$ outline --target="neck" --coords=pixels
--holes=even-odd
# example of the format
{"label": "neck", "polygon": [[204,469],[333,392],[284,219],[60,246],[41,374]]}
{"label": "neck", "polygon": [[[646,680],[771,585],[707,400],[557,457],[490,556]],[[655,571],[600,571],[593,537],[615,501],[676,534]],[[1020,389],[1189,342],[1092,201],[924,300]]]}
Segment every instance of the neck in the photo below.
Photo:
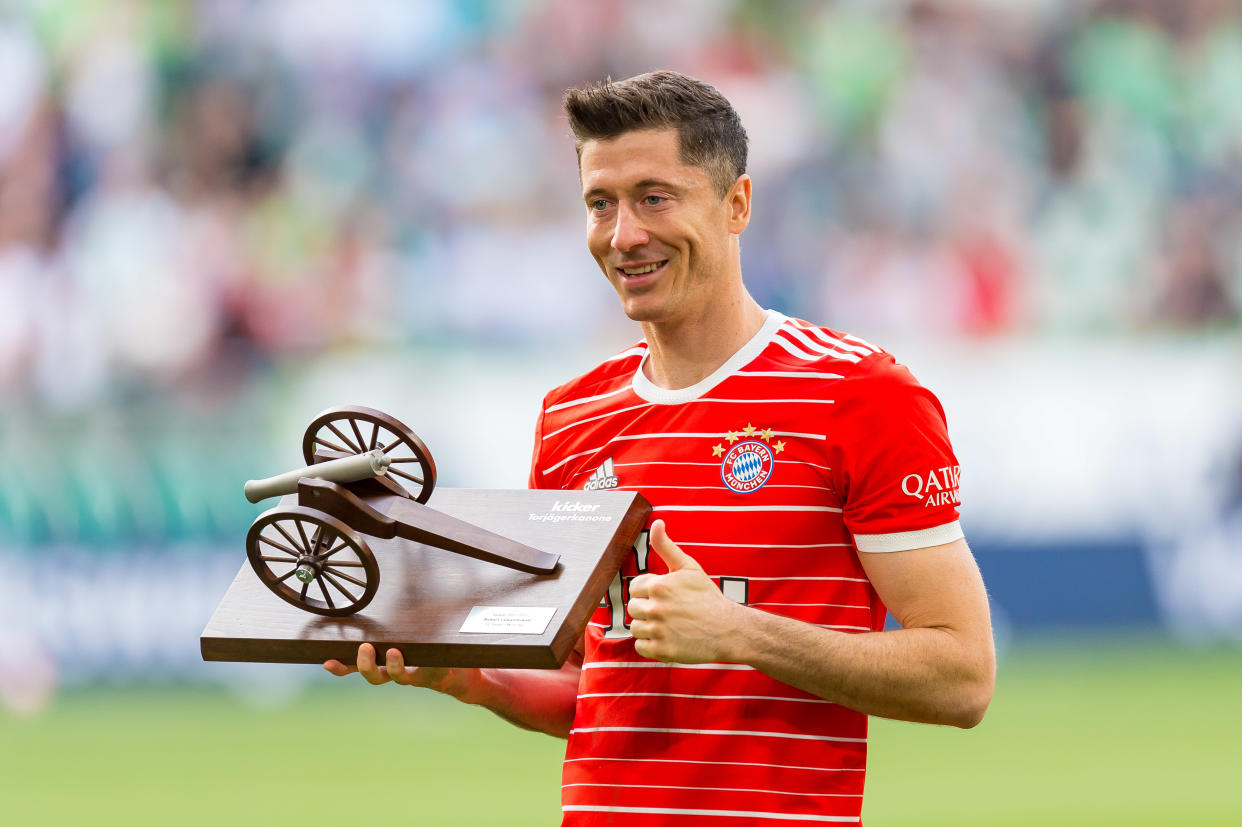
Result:
{"label": "neck", "polygon": [[713,373],[759,331],[766,319],[765,312],[743,287],[740,293],[726,301],[714,302],[697,315],[669,322],[646,322],[642,325],[650,355],[644,364],[644,375],[657,386],[671,390],[681,389],[695,384]]}

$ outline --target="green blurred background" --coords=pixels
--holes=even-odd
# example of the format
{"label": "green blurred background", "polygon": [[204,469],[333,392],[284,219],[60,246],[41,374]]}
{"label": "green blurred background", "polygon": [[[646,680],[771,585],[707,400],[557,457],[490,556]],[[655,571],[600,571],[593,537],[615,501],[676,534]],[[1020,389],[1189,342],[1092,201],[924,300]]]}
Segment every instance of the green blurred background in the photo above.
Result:
{"label": "green blurred background", "polygon": [[555,824],[560,743],[422,693],[337,681],[312,667],[201,663],[196,639],[244,557],[241,538],[260,509],[241,498],[241,482],[299,465],[302,428],[320,409],[356,402],[394,413],[431,445],[445,486],[522,487],[541,394],[638,338],[585,252],[572,146],[558,104],[566,86],[667,67],[708,79],[734,102],[750,132],[756,211],[742,250],[747,285],[763,305],[858,334],[891,350],[942,398],[963,470],[963,523],[989,586],[1002,661],[996,700],[983,725],[969,733],[875,720],[866,810],[868,824],[1221,824],[1242,822],[1238,788],[1242,620],[1242,8],[1232,0],[765,2],[761,0],[461,0],[211,0],[0,0],[0,821],[7,823],[327,823],[356,817],[430,824]]}
{"label": "green blurred background", "polygon": [[[561,740],[512,728],[487,711],[417,690],[322,680],[303,692],[244,700],[234,693],[198,686],[72,690],[38,720],[0,720],[0,785],[6,824],[330,824],[387,822],[427,825],[542,825],[558,823]],[[1234,709],[1242,687],[1235,650],[1174,648],[1121,637],[1018,647],[1004,655],[995,699],[983,726],[967,731],[873,719],[864,822],[875,825],[1236,825],[1242,800],[1237,781],[1242,719]]]}

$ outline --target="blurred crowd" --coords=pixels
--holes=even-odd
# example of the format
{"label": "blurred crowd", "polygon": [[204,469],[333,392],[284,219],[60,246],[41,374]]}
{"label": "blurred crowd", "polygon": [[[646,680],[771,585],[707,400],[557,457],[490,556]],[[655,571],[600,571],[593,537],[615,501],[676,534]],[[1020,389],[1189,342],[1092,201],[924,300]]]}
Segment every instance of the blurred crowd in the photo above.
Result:
{"label": "blurred crowd", "polygon": [[[880,341],[1019,337],[1031,352],[1092,338],[1209,336],[1242,328],[1242,0],[1030,0],[840,0],[0,0],[0,632],[0,705],[10,705],[5,664],[30,663],[22,646],[84,669],[198,663],[192,640],[240,559],[240,539],[257,510],[240,497],[242,479],[275,472],[311,397],[356,402],[341,386],[375,360],[394,393],[427,394],[402,366],[409,353],[442,370],[462,348],[515,352],[582,367],[637,338],[585,250],[583,209],[560,99],[566,87],[668,67],[708,80],[735,103],[750,134],[756,208],[741,251],[748,285],[762,304]],[[490,410],[504,395],[491,387],[393,413],[458,419],[465,441],[491,417],[527,422],[532,411]],[[1236,584],[1235,534],[1220,534],[1222,554],[1169,569]],[[1023,464],[1013,492],[1044,484]],[[1148,453],[1187,454],[1166,440]],[[509,463],[488,447],[479,463]],[[1232,585],[1220,601],[1236,619]],[[1059,427],[1080,430],[1077,409]],[[1121,497],[1105,485],[1086,497]],[[453,409],[490,406],[486,416]]]}
{"label": "blurred crowd", "polygon": [[446,0],[218,0],[184,3],[133,0],[0,1],[0,392],[69,413],[130,389],[237,388],[265,364],[359,345],[480,341],[510,344],[574,341],[618,328],[617,311],[585,251],[572,148],[558,105],[565,87],[668,67],[708,79],[735,102],[751,134],[757,210],[744,242],[744,271],[758,299],[792,313],[867,334],[1121,333],[1237,326],[1242,300],[1242,7],[1230,0],[991,3],[962,0],[861,3],[688,0],[465,2]]}

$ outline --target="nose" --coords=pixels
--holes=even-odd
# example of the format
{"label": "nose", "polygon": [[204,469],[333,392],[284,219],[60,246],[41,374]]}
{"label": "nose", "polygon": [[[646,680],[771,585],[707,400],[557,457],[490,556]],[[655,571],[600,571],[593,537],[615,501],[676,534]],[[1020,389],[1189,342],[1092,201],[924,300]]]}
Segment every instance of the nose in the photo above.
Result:
{"label": "nose", "polygon": [[648,243],[649,237],[637,213],[627,204],[623,202],[618,206],[611,244],[613,248],[620,252],[627,252]]}

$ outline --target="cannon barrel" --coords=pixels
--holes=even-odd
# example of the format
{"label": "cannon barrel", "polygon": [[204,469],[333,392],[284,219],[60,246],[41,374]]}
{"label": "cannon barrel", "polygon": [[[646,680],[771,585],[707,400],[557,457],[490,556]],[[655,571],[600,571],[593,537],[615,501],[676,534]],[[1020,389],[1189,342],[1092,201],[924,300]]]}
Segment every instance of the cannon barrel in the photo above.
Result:
{"label": "cannon barrel", "polygon": [[248,501],[255,504],[269,497],[296,493],[299,479],[309,477],[340,483],[346,483],[384,475],[391,459],[379,449],[362,454],[319,463],[265,479],[247,481],[244,486],[244,493]]}

